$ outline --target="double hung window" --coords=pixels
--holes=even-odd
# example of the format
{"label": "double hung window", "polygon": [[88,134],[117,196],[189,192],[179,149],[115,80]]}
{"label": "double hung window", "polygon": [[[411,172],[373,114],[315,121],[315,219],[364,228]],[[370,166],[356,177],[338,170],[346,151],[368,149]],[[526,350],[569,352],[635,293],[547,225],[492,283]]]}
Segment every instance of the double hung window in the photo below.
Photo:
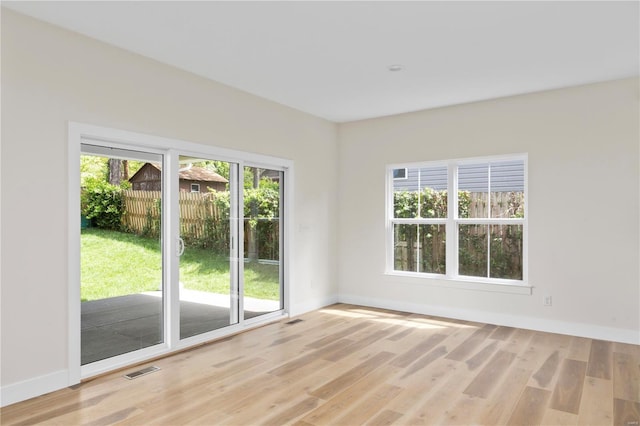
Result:
{"label": "double hung window", "polygon": [[[526,280],[526,155],[472,159],[391,165],[387,169],[387,270],[391,273],[415,275],[440,278],[521,283]],[[405,178],[397,179],[400,169]]]}

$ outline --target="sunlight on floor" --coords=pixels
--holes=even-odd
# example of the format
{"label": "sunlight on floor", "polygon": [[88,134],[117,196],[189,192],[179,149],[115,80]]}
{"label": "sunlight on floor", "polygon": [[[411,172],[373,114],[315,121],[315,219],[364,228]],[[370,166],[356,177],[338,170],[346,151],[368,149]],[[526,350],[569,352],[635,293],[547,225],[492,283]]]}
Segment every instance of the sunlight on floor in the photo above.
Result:
{"label": "sunlight on floor", "polygon": [[438,319],[410,316],[398,314],[391,312],[383,312],[375,310],[369,310],[361,308],[356,309],[342,310],[327,308],[323,308],[321,312],[343,317],[363,319],[369,319],[374,321],[391,325],[399,325],[404,327],[420,329],[464,328],[477,328],[476,325],[462,323],[457,321],[448,321],[445,319]]}
{"label": "sunlight on floor", "polygon": [[466,324],[455,321],[448,321],[445,319],[420,318],[412,318],[407,319],[412,322],[423,323],[434,325],[439,325],[443,327],[464,328],[478,328],[478,326],[470,324]]}
{"label": "sunlight on floor", "polygon": [[364,319],[371,318],[371,319],[375,318],[375,313],[372,312],[371,314],[362,313],[347,311],[338,310],[329,308],[323,308],[319,312],[340,316],[352,318],[357,318]]}

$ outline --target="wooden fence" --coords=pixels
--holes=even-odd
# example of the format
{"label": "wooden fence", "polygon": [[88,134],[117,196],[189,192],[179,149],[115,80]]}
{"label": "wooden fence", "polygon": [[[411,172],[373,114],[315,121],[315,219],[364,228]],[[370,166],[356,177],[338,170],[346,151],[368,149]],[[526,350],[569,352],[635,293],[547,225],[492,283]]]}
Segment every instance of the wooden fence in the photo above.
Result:
{"label": "wooden fence", "polygon": [[[524,194],[521,192],[497,192],[485,193],[474,192],[469,193],[468,218],[485,218],[489,217],[496,218],[508,218],[518,214],[522,214],[524,206]],[[488,215],[489,204],[491,207],[491,216]]]}
{"label": "wooden fence", "polygon": [[154,225],[154,220],[159,225],[161,206],[161,191],[135,191],[130,189],[123,191],[124,214],[122,220],[124,228],[132,232],[140,234],[151,232]]}
{"label": "wooden fence", "polygon": [[[124,210],[123,221],[124,228],[135,233],[141,234],[157,232],[160,223],[161,201],[161,191],[142,191],[130,189],[123,191]],[[179,192],[180,221],[182,234],[194,238],[200,238],[204,236],[205,230],[205,219],[220,220],[220,213],[216,205],[211,202],[210,194]]]}
{"label": "wooden fence", "polygon": [[[490,278],[522,279],[522,225],[460,225],[458,247],[459,275],[487,277],[487,260],[490,259]],[[424,272],[444,274],[446,269],[445,225],[406,225],[396,225],[394,248],[394,269],[402,271]],[[487,251],[487,238],[491,238],[490,245],[490,252]]]}
{"label": "wooden fence", "polygon": [[[491,270],[491,277],[499,278],[522,279],[522,225],[461,225],[459,232],[459,271],[460,275],[487,276],[487,256],[490,256]],[[446,265],[445,226],[433,224],[395,224],[394,229],[394,266],[395,270],[444,273]],[[491,218],[523,217],[524,197],[523,192],[465,193],[461,191],[459,195],[461,208],[460,217],[473,218],[488,218],[488,208],[491,208]],[[446,206],[443,211],[437,211],[437,217],[446,217]],[[487,238],[491,238],[491,252],[487,254]]]}
{"label": "wooden fence", "polygon": [[[205,194],[199,193],[179,192],[180,226],[180,233],[186,245],[212,249],[220,253],[229,252],[229,212],[211,200],[214,194],[210,193]],[[153,191],[123,190],[124,213],[122,220],[123,227],[129,232],[147,236],[158,236],[160,232],[161,220],[161,191]],[[245,257],[257,256],[261,259],[274,260],[279,260],[279,218],[264,218],[258,217],[253,219],[255,226],[251,227],[249,218],[244,218],[245,248]]]}

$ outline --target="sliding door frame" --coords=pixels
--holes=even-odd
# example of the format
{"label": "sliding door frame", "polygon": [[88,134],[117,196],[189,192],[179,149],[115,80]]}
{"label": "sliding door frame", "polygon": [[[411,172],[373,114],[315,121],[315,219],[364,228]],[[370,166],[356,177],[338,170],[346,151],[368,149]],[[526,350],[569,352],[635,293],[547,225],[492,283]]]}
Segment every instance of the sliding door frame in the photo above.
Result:
{"label": "sliding door frame", "polygon": [[[207,342],[279,319],[289,316],[290,270],[288,256],[292,251],[293,195],[293,164],[291,160],[172,139],[81,123],[69,122],[68,127],[68,300],[68,385],[77,384],[83,379]],[[163,201],[162,230],[164,305],[164,343],[94,363],[81,366],[80,243],[80,160],[82,144],[153,153],[163,154]],[[284,172],[282,208],[283,220],[281,232],[281,288],[283,309],[246,321],[243,317],[243,262],[239,261],[237,269],[239,304],[239,323],[199,335],[180,340],[179,321],[179,259],[177,255],[179,230],[179,207],[177,197],[172,195],[178,191],[178,157],[185,154],[205,155],[221,161],[238,164],[238,187],[242,187],[244,165],[259,166]],[[242,208],[238,207],[239,216],[235,221],[237,240],[233,244],[238,255],[243,257],[243,230],[239,223],[243,219]],[[238,206],[242,206],[242,191],[237,191]]]}

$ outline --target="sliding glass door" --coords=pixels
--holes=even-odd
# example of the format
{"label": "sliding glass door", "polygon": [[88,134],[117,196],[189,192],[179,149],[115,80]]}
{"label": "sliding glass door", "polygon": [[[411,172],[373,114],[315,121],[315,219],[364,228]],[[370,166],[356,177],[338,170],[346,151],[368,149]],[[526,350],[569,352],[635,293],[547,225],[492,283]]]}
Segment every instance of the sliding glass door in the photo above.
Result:
{"label": "sliding glass door", "polygon": [[283,172],[273,169],[244,166],[244,218],[243,222],[244,238],[244,255],[243,282],[244,286],[243,315],[245,320],[268,313],[283,309],[283,267],[282,244],[283,198],[284,185]]}
{"label": "sliding glass door", "polygon": [[238,248],[236,243],[238,208],[237,184],[238,164],[199,157],[180,155],[179,162],[177,194],[179,207],[179,228],[180,232],[179,245],[179,284],[180,338],[182,339],[216,330],[239,322],[238,307]]}
{"label": "sliding glass door", "polygon": [[161,205],[162,201],[162,155],[118,149],[106,149],[84,144],[81,159],[81,283],[80,287],[81,307],[81,365],[88,364],[163,343],[164,339],[163,301],[164,297]]}
{"label": "sliding glass door", "polygon": [[222,160],[211,149],[200,151],[193,145],[183,151],[165,140],[119,132],[112,143],[108,136],[80,139],[79,149],[80,169],[70,181],[80,186],[79,276],[77,289],[70,293],[72,303],[80,303],[79,316],[70,315],[71,334],[79,329],[79,343],[70,346],[70,357],[82,366],[79,376],[89,376],[213,339],[284,314],[284,222],[285,168],[258,166],[227,154]]}
{"label": "sliding glass door", "polygon": [[242,185],[240,185],[240,164],[199,157],[182,155],[179,159],[179,178],[178,193],[180,216],[179,264],[180,324],[180,338],[183,339],[218,329],[283,309],[283,274],[281,225],[283,218],[283,171],[247,166],[242,168]]}

